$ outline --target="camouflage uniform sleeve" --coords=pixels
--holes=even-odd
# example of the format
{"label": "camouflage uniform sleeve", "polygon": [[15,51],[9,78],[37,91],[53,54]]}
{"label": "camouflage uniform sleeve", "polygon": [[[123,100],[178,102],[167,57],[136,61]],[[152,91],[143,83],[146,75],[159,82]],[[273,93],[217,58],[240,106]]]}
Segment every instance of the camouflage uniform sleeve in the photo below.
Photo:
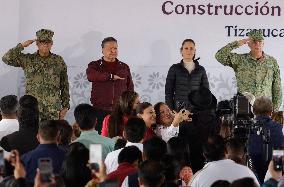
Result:
{"label": "camouflage uniform sleeve", "polygon": [[239,41],[235,41],[231,43],[230,43],[223,47],[215,54],[215,59],[216,57],[217,61],[226,66],[229,66],[233,68],[234,69],[236,69],[238,65],[240,62],[241,61],[237,59],[241,56],[240,55],[236,53],[232,53],[232,49],[233,50],[239,47],[238,42]]}
{"label": "camouflage uniform sleeve", "polygon": [[278,111],[279,108],[282,102],[282,92],[281,85],[280,70],[278,65],[276,61],[275,59],[276,65],[274,69],[273,79],[272,86],[272,99],[274,111]]}
{"label": "camouflage uniform sleeve", "polygon": [[16,67],[25,67],[26,59],[25,61],[26,56],[27,55],[20,52],[24,50],[24,49],[21,43],[20,42],[17,46],[11,49],[6,53],[4,55],[2,58],[2,60],[5,64]]}
{"label": "camouflage uniform sleeve", "polygon": [[70,101],[69,88],[68,76],[67,71],[67,67],[63,59],[62,58],[62,63],[63,65],[62,70],[60,76],[60,81],[61,97],[61,102],[62,108],[68,108],[69,110],[70,106],[69,101]]}

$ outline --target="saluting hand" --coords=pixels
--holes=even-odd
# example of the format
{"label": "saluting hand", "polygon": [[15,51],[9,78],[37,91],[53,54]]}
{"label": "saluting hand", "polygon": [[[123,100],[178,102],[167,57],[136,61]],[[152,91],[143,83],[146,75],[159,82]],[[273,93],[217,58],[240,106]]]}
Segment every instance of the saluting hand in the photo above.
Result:
{"label": "saluting hand", "polygon": [[37,40],[35,39],[31,39],[33,40],[28,40],[22,43],[21,43],[24,48],[29,46],[30,45]]}
{"label": "saluting hand", "polygon": [[250,42],[250,38],[245,38],[247,39],[243,39],[238,41],[238,45],[241,46],[249,43]]}

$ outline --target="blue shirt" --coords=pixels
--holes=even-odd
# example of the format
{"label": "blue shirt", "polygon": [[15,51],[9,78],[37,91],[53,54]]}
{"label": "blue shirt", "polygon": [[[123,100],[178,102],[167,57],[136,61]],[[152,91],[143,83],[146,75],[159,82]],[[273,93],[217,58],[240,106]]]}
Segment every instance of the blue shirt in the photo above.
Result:
{"label": "blue shirt", "polygon": [[65,153],[63,150],[59,149],[57,145],[55,144],[39,144],[35,149],[22,155],[21,160],[22,160],[26,170],[26,179],[28,183],[33,183],[36,174],[36,170],[38,167],[38,159],[41,158],[50,158],[52,159],[52,163],[53,169],[54,174],[58,174],[60,173],[62,164],[65,158]]}

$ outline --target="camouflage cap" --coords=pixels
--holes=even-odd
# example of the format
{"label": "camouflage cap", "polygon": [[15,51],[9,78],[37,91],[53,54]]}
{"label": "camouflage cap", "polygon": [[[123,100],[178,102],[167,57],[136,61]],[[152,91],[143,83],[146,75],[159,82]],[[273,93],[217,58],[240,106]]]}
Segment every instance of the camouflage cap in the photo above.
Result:
{"label": "camouflage cap", "polygon": [[42,41],[52,41],[52,38],[54,34],[54,32],[50,30],[46,29],[42,29],[36,32],[37,40]]}
{"label": "camouflage cap", "polygon": [[261,41],[259,40],[264,40],[263,34],[261,30],[257,30],[255,29],[253,30],[248,33],[249,38],[251,38],[252,40]]}

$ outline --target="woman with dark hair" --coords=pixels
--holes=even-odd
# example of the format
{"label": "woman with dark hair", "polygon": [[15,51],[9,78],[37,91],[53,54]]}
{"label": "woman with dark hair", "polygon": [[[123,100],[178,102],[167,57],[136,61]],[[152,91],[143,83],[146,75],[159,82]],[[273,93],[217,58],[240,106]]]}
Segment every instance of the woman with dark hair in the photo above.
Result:
{"label": "woman with dark hair", "polygon": [[136,111],[138,117],[143,119],[146,125],[146,132],[144,138],[144,142],[149,139],[156,135],[154,131],[153,130],[153,125],[157,124],[156,123],[156,116],[154,108],[151,103],[146,102],[142,102],[144,103],[141,103],[137,106]]}
{"label": "woman with dark hair", "polygon": [[232,187],[258,187],[258,184],[255,183],[254,179],[249,177],[244,177],[246,178],[243,178],[233,181],[231,185],[229,186]]}
{"label": "woman with dark hair", "polygon": [[140,102],[138,93],[137,93],[133,91],[127,91],[123,92],[116,104],[112,113],[111,114],[106,116],[103,121],[102,134],[100,135],[105,136],[112,138],[118,136],[122,136],[123,128],[127,121],[130,116],[134,116],[135,115],[135,111],[137,106]]}
{"label": "woman with dark hair", "polygon": [[63,179],[66,186],[67,187],[74,187],[72,186],[80,187],[84,187],[92,178],[91,174],[91,170],[87,166],[89,158],[89,150],[82,144],[78,142],[73,142],[75,143],[70,144],[70,150],[67,154],[62,166],[62,170],[61,175]]}
{"label": "woman with dark hair", "polygon": [[59,131],[59,135],[58,144],[59,148],[65,151],[66,152],[68,152],[69,148],[69,145],[71,142],[72,135],[73,133],[71,125],[67,122],[69,121],[63,120],[56,120],[58,124]]}
{"label": "woman with dark hair", "polygon": [[179,130],[179,124],[183,121],[190,121],[191,119],[189,118],[190,112],[186,110],[182,110],[178,112],[172,112],[168,106],[164,102],[159,102],[154,105],[154,109],[156,114],[156,124],[157,124],[154,131],[155,131],[156,135],[160,137],[165,141],[167,142],[170,138],[178,136]]}
{"label": "woman with dark hair", "polygon": [[168,72],[166,80],[165,91],[165,100],[167,105],[173,110],[179,111],[181,108],[185,108],[190,109],[190,104],[188,100],[188,94],[194,90],[198,90],[200,87],[204,87],[209,88],[209,85],[207,77],[206,72],[203,66],[199,65],[199,58],[195,58],[196,53],[196,49],[195,42],[191,39],[185,39],[182,44],[180,51],[183,58],[180,62],[171,66]]}

